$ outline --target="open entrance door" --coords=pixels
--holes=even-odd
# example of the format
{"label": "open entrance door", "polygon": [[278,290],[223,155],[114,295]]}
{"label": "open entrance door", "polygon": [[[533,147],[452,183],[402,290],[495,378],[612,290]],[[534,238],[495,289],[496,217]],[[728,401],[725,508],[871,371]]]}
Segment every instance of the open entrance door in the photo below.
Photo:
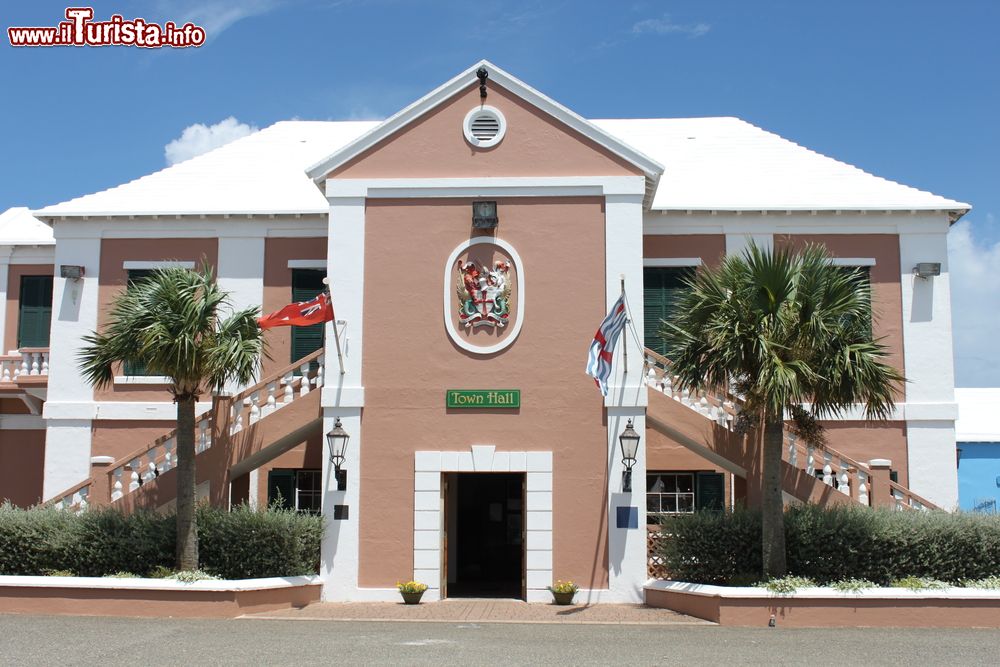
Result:
{"label": "open entrance door", "polygon": [[445,496],[444,565],[447,580],[442,588],[448,597],[523,598],[525,555],[524,473],[452,473],[445,476],[443,487]]}

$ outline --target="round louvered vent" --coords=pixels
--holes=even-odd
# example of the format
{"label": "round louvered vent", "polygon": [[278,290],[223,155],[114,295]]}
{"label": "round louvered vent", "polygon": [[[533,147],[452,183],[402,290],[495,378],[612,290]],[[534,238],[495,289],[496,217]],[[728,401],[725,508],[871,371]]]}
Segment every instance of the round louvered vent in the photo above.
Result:
{"label": "round louvered vent", "polygon": [[496,145],[503,139],[506,129],[506,122],[504,116],[498,109],[488,106],[482,106],[474,109],[467,114],[464,121],[463,128],[466,140],[472,145],[479,148],[488,148]]}

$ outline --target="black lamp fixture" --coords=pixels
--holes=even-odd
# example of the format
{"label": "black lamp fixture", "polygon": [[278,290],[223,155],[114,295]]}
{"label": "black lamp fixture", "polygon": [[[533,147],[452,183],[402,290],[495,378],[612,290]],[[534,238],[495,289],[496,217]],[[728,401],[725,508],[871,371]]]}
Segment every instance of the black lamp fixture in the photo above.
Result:
{"label": "black lamp fixture", "polygon": [[485,67],[481,67],[477,69],[476,75],[479,80],[479,90],[481,99],[485,99],[487,96],[487,92],[486,83],[488,76],[488,72]]}
{"label": "black lamp fixture", "polygon": [[632,419],[629,419],[625,430],[620,434],[619,438],[622,455],[622,462],[624,467],[623,478],[623,492],[632,492],[631,483],[632,469],[635,463],[640,439],[640,435],[634,430]]}
{"label": "black lamp fixture", "polygon": [[474,229],[489,229],[496,228],[498,224],[497,201],[474,201],[472,205],[473,209],[472,223]]}
{"label": "black lamp fixture", "polygon": [[350,436],[343,428],[339,417],[336,417],[333,428],[326,435],[329,451],[329,460],[334,465],[337,482],[337,490],[342,491],[346,490],[347,478],[347,471],[341,468],[345,459],[346,450]]}

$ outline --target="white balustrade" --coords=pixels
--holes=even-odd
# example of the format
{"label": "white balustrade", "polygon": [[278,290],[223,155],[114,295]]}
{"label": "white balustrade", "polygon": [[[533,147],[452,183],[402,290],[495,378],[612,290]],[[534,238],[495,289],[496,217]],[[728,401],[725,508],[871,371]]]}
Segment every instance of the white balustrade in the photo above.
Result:
{"label": "white balustrade", "polygon": [[141,486],[139,473],[140,465],[140,460],[137,458],[131,460],[128,465],[130,472],[130,480],[128,490],[129,494],[133,492]]}
{"label": "white balustrade", "polygon": [[830,453],[824,451],[823,482],[829,486],[833,486],[833,482],[834,478],[832,468],[832,457]]}
{"label": "white balustrade", "polygon": [[306,363],[300,366],[299,371],[301,376],[300,387],[300,397],[307,395],[310,391],[310,380],[308,376],[310,364]]}
{"label": "white balustrade", "polygon": [[794,436],[789,436],[787,439],[788,444],[789,456],[788,462],[792,467],[797,468],[798,466],[798,449],[796,444],[796,440]]}
{"label": "white balustrade", "polygon": [[846,495],[850,495],[850,485],[849,466],[845,461],[841,460],[839,463],[840,469],[838,480],[838,490]]}
{"label": "white balustrade", "polygon": [[164,458],[160,472],[165,473],[175,466],[174,458],[175,438],[171,437],[166,440],[163,445],[164,449]]}
{"label": "white balustrade", "polygon": [[263,416],[266,416],[272,412],[277,408],[276,401],[276,391],[277,387],[275,382],[270,382],[266,387],[267,394],[266,403]]}
{"label": "white balustrade", "polygon": [[120,466],[113,471],[113,480],[111,494],[111,501],[113,502],[119,500],[123,495],[123,483],[122,479],[123,475],[123,470]]}
{"label": "white balustrade", "polygon": [[294,374],[290,370],[282,379],[282,383],[284,387],[283,394],[282,405],[286,405],[290,403],[294,400],[294,388],[293,386],[296,381]]}
{"label": "white balustrade", "polygon": [[870,504],[868,492],[868,475],[864,470],[860,469],[858,471],[858,499],[859,503],[866,506]]}
{"label": "white balustrade", "polygon": [[158,473],[156,465],[156,447],[147,452],[147,462],[146,471],[143,476],[143,482],[146,483],[151,481],[157,477]]}
{"label": "white balustrade", "polygon": [[255,391],[248,397],[244,399],[244,405],[250,407],[249,414],[249,423],[253,424],[261,418],[261,411],[259,403],[260,397],[259,392]]}

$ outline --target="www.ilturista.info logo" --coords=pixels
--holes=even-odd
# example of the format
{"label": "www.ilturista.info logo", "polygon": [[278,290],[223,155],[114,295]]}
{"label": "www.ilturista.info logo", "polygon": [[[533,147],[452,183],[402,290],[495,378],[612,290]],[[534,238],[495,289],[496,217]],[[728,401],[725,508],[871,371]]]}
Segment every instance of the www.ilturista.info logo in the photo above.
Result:
{"label": "www.ilturista.info logo", "polygon": [[175,48],[198,47],[205,43],[206,29],[189,22],[180,27],[170,20],[162,25],[137,18],[126,20],[122,15],[114,14],[106,21],[93,21],[94,11],[92,7],[70,7],[65,10],[66,21],[60,21],[56,27],[8,27],[7,32],[12,47],[92,46],[133,46],[145,48],[171,47]]}

